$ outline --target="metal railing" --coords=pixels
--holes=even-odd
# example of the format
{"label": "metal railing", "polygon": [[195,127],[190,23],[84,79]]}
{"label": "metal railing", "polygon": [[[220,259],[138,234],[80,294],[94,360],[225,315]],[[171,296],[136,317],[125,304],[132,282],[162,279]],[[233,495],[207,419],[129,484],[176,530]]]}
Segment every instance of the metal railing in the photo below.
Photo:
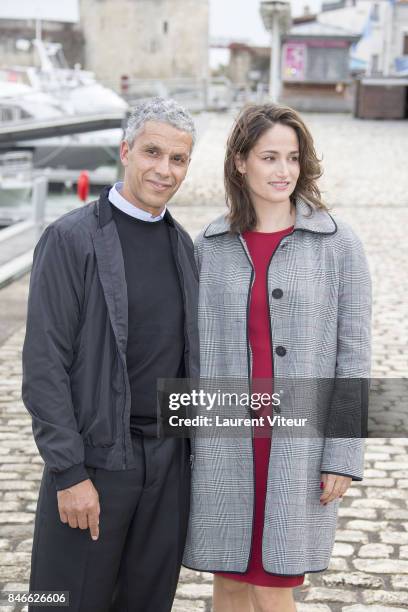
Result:
{"label": "metal railing", "polygon": [[31,199],[31,210],[29,216],[0,230],[0,245],[2,255],[0,259],[0,287],[6,285],[30,270],[32,264],[32,260],[34,248],[45,226],[45,214],[48,191],[48,182],[46,177],[37,177],[33,183]]}
{"label": "metal railing", "polygon": [[214,77],[208,80],[186,79],[138,79],[122,78],[121,87],[121,94],[131,106],[142,101],[151,99],[156,96],[167,97],[175,99],[191,111],[195,112],[206,111],[221,111],[240,107],[247,103],[261,103],[267,100],[269,95],[267,85],[260,82],[255,90],[251,88],[246,84],[235,84],[225,77]]}

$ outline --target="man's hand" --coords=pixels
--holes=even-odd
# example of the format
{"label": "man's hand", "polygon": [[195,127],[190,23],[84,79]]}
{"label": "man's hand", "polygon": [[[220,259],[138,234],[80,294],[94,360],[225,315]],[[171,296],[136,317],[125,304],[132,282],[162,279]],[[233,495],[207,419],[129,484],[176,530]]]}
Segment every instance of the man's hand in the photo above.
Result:
{"label": "man's hand", "polygon": [[343,496],[349,487],[352,481],[352,478],[333,474],[327,474],[323,473],[321,476],[321,480],[323,483],[323,492],[320,498],[320,503],[325,505],[329,502],[333,501],[334,499],[343,497]]}
{"label": "man's hand", "polygon": [[57,492],[58,506],[61,522],[68,523],[71,528],[89,529],[93,540],[97,540],[99,536],[99,524],[100,506],[98,493],[90,479],[87,479],[71,487]]}

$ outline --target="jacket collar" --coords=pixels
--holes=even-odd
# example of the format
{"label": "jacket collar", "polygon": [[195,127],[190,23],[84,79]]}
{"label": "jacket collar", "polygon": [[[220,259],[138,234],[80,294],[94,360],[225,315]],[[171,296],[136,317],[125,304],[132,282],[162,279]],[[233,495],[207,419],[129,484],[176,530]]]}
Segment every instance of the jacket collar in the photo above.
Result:
{"label": "jacket collar", "polygon": [[[296,201],[296,216],[295,220],[294,231],[305,231],[317,234],[334,234],[337,230],[337,226],[333,218],[327,211],[314,208],[298,195]],[[230,225],[228,219],[223,215],[210,224],[205,231],[204,237],[209,238],[225,234],[230,231]]]}
{"label": "jacket collar", "polygon": [[[108,185],[109,186],[104,187],[101,193],[99,199],[95,203],[95,207],[94,212],[98,219],[98,224],[101,229],[106,225],[113,219],[112,210],[112,206],[109,200],[109,193],[112,186]],[[164,220],[171,226],[175,227],[174,220],[167,207],[164,217],[163,216]]]}

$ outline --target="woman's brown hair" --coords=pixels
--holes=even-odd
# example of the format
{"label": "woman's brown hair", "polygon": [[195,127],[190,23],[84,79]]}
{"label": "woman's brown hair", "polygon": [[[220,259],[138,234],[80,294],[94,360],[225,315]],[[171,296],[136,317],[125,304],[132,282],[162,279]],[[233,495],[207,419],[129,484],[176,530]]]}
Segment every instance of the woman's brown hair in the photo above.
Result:
{"label": "woman's brown hair", "polygon": [[224,168],[224,178],[227,204],[229,208],[229,217],[231,232],[241,232],[254,229],[257,221],[255,210],[252,203],[244,175],[239,172],[236,165],[237,156],[245,160],[259,139],[265,132],[278,123],[292,127],[296,132],[299,142],[299,154],[300,174],[294,191],[289,198],[295,204],[297,195],[301,197],[312,207],[327,210],[327,206],[322,200],[320,191],[317,185],[317,181],[323,174],[314,146],[313,139],[308,129],[298,113],[290,107],[274,104],[250,105],[242,110],[235,123],[228,140]]}

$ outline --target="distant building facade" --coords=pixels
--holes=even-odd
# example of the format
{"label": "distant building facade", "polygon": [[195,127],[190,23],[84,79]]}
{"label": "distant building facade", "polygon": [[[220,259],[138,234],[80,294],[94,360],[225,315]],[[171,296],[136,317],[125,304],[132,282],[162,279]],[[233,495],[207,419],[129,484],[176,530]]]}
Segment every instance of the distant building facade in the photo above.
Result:
{"label": "distant building facade", "polygon": [[382,0],[378,1],[356,0],[345,0],[335,3],[323,3],[322,12],[318,17],[319,22],[329,25],[334,25],[353,30],[361,35],[357,44],[353,46],[351,53],[356,69],[368,76],[396,76],[400,74],[408,74],[408,0]]}
{"label": "distant building facade", "polygon": [[270,54],[270,47],[252,46],[244,43],[234,42],[229,45],[230,57],[227,75],[233,84],[238,87],[246,87],[254,82],[262,82],[267,83],[269,78]]}
{"label": "distant building facade", "polygon": [[81,27],[85,42],[85,67],[95,72],[99,79],[117,89],[121,75],[130,78],[159,79],[180,78],[205,79],[208,74],[209,18],[209,0],[80,0]]}
{"label": "distant building facade", "polygon": [[281,101],[302,111],[316,111],[343,112],[352,110],[354,101],[353,81],[350,70],[350,47],[358,41],[359,37],[351,32],[338,27],[321,24],[314,20],[293,25],[289,33],[283,36],[282,57],[282,84]]}
{"label": "distant building facade", "polygon": [[388,59],[389,63],[389,73],[392,75],[403,75],[408,76],[408,0],[401,0],[395,4],[392,20],[390,40],[391,40],[390,54]]}
{"label": "distant building facade", "polygon": [[[282,89],[279,100],[301,110],[338,112],[351,111],[353,107],[353,81],[349,66],[350,47],[358,41],[359,36],[342,28],[320,24],[313,14],[295,19],[289,32],[282,37],[281,66]],[[241,43],[231,43],[229,47],[230,51],[230,59],[227,74],[235,87],[254,91],[267,90],[269,82],[271,51],[270,47],[259,47]]]}

